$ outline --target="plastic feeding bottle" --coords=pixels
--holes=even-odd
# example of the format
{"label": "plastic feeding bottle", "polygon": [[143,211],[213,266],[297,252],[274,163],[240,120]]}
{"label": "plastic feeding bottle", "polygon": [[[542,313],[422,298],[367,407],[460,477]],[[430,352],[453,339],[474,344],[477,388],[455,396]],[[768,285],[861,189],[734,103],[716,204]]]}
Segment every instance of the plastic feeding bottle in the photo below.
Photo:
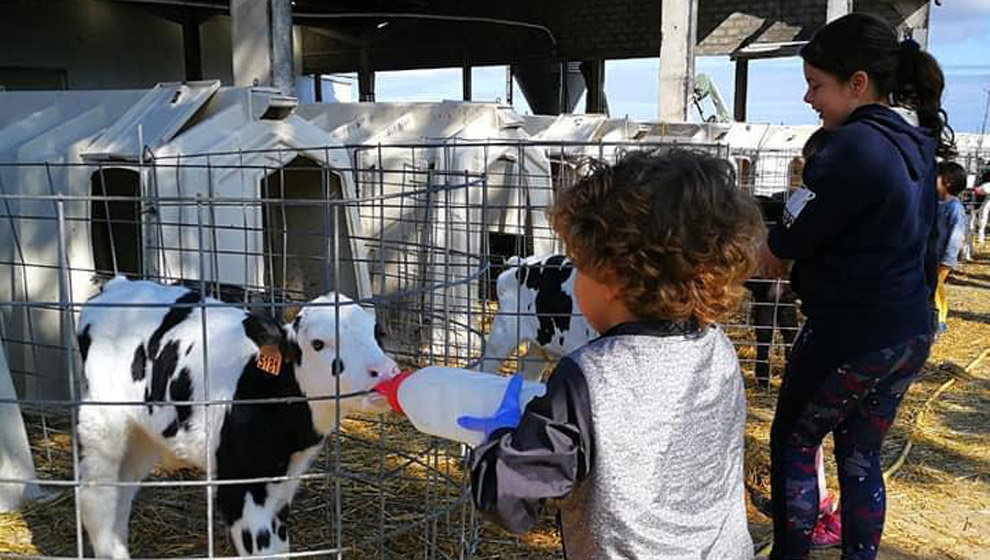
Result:
{"label": "plastic feeding bottle", "polygon": [[[484,442],[485,437],[482,432],[465,429],[458,424],[457,418],[465,416],[474,417],[485,417],[493,415],[499,407],[511,378],[459,368],[431,366],[417,370],[404,372],[393,378],[376,385],[375,390],[387,398],[392,409],[407,416],[416,429],[424,433],[459,442],[475,447]],[[530,401],[546,393],[546,385],[538,382],[524,382],[521,389],[519,406],[522,411]]]}

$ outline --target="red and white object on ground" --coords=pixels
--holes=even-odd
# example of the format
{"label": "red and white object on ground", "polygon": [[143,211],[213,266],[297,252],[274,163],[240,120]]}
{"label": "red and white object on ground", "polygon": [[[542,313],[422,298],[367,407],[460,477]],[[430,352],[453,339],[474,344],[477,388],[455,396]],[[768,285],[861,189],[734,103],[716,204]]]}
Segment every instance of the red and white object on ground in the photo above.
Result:
{"label": "red and white object on ground", "polygon": [[[393,410],[406,415],[417,430],[427,434],[463,443],[475,447],[484,442],[484,436],[481,432],[468,430],[459,426],[456,421],[460,416],[487,417],[493,415],[501,403],[510,378],[487,373],[451,367],[430,366],[414,371],[406,371],[376,386],[375,390],[386,398]],[[542,383],[525,381],[520,392],[520,410],[524,409],[531,399],[544,395],[547,387]]]}

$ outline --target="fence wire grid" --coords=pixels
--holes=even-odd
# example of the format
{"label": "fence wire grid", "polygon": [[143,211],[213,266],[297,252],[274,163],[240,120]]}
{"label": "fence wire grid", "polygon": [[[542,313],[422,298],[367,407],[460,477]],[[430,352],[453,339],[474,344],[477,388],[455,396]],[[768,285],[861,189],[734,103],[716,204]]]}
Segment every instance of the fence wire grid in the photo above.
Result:
{"label": "fence wire grid", "polygon": [[[16,395],[0,400],[0,406],[18,406],[24,418],[37,473],[33,479],[1,479],[0,484],[45,487],[56,497],[33,504],[25,515],[37,552],[4,554],[14,558],[80,558],[92,554],[79,503],[80,489],[96,485],[141,490],[130,518],[129,553],[136,558],[211,558],[236,556],[212,499],[223,485],[298,483],[291,509],[291,552],[278,557],[395,558],[471,558],[489,539],[471,507],[465,474],[466,451],[462,446],[416,433],[405,421],[391,414],[342,413],[340,403],[365,393],[336,391],[299,397],[266,397],[239,404],[277,408],[302,402],[311,408],[331,404],[337,418],[308,469],[301,474],[222,479],[215,473],[214,453],[206,452],[202,469],[178,465],[157,466],[146,480],[88,481],[81,476],[78,418],[82,408],[173,407],[173,400],[94,402],[89,399],[76,332],[80,309],[115,275],[185,286],[204,296],[189,305],[202,322],[204,384],[217,377],[205,355],[226,351],[208,347],[207,318],[211,310],[232,306],[288,323],[313,299],[332,291],[351,300],[325,304],[336,310],[355,305],[376,317],[382,347],[403,369],[435,364],[477,367],[496,312],[525,315],[524,310],[498,310],[495,284],[509,257],[560,253],[563,249],[544,214],[555,193],[573,183],[585,158],[614,161],[630,150],[666,150],[671,144],[622,143],[446,142],[201,154],[142,162],[0,164],[0,329]],[[737,346],[746,375],[769,381],[779,371],[801,320],[787,281],[752,279],[749,302],[723,325]],[[793,152],[731,151],[724,145],[682,146],[726,157],[736,169],[738,185],[770,204],[782,204],[799,183],[803,160]],[[518,335],[502,371],[548,366],[555,359]],[[189,400],[194,415],[229,409],[235,402],[229,397]],[[222,416],[206,416],[206,439],[216,446],[223,428]],[[337,330],[333,346],[348,345],[347,334]]]}

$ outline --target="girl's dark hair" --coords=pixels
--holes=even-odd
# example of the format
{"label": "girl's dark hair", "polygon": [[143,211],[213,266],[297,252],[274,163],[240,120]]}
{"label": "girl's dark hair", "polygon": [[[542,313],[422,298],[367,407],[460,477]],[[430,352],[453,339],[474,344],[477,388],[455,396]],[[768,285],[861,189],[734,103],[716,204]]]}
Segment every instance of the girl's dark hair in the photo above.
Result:
{"label": "girl's dark hair", "polygon": [[895,30],[882,20],[866,14],[852,13],[835,20],[820,29],[801,50],[800,54],[804,61],[844,82],[848,80],[858,71],[864,71],[869,77],[877,93],[894,104],[910,108],[918,114],[920,125],[930,131],[937,142],[936,154],[944,159],[955,155],[954,136],[941,102],[945,82],[943,73],[937,61],[911,38],[899,43]]}
{"label": "girl's dark hair", "polygon": [[963,166],[953,161],[942,161],[937,164],[937,175],[941,177],[948,193],[955,196],[965,190],[967,183],[967,174]]}

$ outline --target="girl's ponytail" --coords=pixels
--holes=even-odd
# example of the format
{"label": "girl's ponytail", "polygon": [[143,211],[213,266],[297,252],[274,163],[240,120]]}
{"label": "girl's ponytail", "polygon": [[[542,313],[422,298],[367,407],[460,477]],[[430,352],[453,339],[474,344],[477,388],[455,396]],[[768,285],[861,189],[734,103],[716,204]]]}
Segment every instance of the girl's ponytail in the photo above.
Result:
{"label": "girl's ponytail", "polygon": [[896,72],[894,87],[891,93],[893,103],[913,110],[918,114],[920,125],[931,131],[937,142],[936,155],[947,160],[955,156],[954,133],[947,121],[947,115],[941,105],[945,81],[943,72],[934,57],[921,49],[918,43],[909,38],[900,43],[899,61]]}

